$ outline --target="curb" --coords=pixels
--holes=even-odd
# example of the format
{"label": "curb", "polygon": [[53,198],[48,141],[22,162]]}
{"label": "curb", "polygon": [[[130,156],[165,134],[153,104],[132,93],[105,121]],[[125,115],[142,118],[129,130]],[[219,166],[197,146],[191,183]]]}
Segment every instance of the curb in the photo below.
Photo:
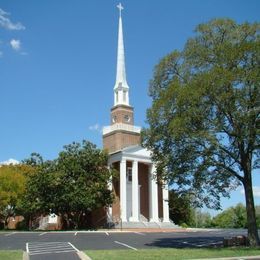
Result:
{"label": "curb", "polygon": [[217,258],[210,258],[196,259],[192,259],[195,260],[245,260],[249,259],[260,260],[260,255],[256,256],[241,256],[233,257]]}
{"label": "curb", "polygon": [[82,251],[78,251],[77,254],[81,260],[93,260],[91,258]]}
{"label": "curb", "polygon": [[[92,260],[91,258],[82,251],[77,251],[79,252],[76,252],[80,259],[83,260]],[[23,251],[23,260],[29,260],[29,254],[25,251]]]}
{"label": "curb", "polygon": [[23,251],[23,260],[29,260],[29,254],[25,251]]}

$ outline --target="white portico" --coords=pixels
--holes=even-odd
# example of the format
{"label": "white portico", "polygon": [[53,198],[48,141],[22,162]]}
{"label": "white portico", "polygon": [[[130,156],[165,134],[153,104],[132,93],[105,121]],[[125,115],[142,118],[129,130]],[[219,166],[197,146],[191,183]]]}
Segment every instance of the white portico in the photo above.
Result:
{"label": "white portico", "polygon": [[[115,220],[119,217],[122,222],[138,222],[142,221],[157,222],[169,222],[168,191],[168,185],[158,185],[156,178],[156,172],[155,167],[151,160],[150,152],[140,146],[136,145],[125,148],[118,152],[110,155],[109,160],[109,165],[112,167],[119,168],[120,175],[119,178],[119,187],[117,187],[115,182],[113,183],[116,196],[119,192],[119,205],[115,205],[109,210]],[[161,196],[159,199],[158,195],[161,191]],[[161,207],[161,215],[160,212],[159,207]],[[112,212],[114,208],[115,212]]]}

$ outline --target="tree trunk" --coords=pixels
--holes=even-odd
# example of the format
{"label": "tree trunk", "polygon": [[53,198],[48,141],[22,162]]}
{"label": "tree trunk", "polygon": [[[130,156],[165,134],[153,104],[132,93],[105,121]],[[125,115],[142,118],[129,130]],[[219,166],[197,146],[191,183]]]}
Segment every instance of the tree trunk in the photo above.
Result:
{"label": "tree trunk", "polygon": [[27,214],[24,214],[24,218],[26,229],[31,230],[31,216]]}
{"label": "tree trunk", "polygon": [[253,193],[252,184],[251,173],[247,174],[245,174],[244,182],[243,182],[245,193],[246,204],[247,218],[248,232],[248,236],[249,246],[254,247],[259,246],[260,244],[258,232],[257,228],[255,211]]}

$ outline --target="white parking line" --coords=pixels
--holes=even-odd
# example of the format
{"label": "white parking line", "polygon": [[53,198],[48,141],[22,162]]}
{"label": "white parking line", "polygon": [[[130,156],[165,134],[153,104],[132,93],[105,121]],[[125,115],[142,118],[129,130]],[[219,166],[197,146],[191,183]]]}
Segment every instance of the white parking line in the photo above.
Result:
{"label": "white parking line", "polygon": [[26,250],[29,255],[36,255],[45,254],[56,253],[75,252],[79,252],[79,250],[69,242],[46,242],[48,243],[42,242],[30,242],[26,243]]}
{"label": "white parking line", "polygon": [[73,245],[69,242],[67,243],[78,252],[80,251]]}
{"label": "white parking line", "polygon": [[[99,230],[87,230],[83,231],[76,231],[79,233],[89,234],[94,233],[104,233],[107,231]],[[74,231],[48,231],[47,233],[64,234],[71,234],[76,232]],[[133,233],[133,231],[125,230],[109,230],[109,233]],[[19,231],[14,233],[25,234],[31,234],[40,233],[37,231]],[[7,232],[1,232],[0,235],[8,233],[11,233],[6,231]]]}
{"label": "white parking line", "polygon": [[105,232],[108,237],[109,235],[109,233],[107,232]]}
{"label": "white parking line", "polygon": [[65,249],[69,248],[68,249],[72,247],[69,245],[65,246],[63,243],[63,245],[59,245],[47,246],[47,247],[43,245],[44,246],[38,246],[31,248],[29,246],[29,250],[30,252],[35,251],[41,250],[42,251],[49,250],[53,250],[53,249],[55,250],[61,248],[67,248]]}
{"label": "white parking line", "polygon": [[41,252],[29,253],[30,256],[36,255],[47,254],[51,254],[64,253],[75,252],[75,250],[62,250],[60,251],[45,252]]}
{"label": "white parking line", "polygon": [[44,232],[40,234],[38,235],[41,236],[47,234],[47,232]]}
{"label": "white parking line", "polygon": [[68,242],[28,242],[31,246],[40,245],[45,244],[43,245],[54,244],[63,244]]}
{"label": "white parking line", "polygon": [[127,244],[116,241],[113,241],[116,243],[124,246],[134,250],[137,251],[138,251],[138,249],[128,245]]}
{"label": "white parking line", "polygon": [[10,236],[16,234],[18,232],[14,232],[6,234],[3,236]]}

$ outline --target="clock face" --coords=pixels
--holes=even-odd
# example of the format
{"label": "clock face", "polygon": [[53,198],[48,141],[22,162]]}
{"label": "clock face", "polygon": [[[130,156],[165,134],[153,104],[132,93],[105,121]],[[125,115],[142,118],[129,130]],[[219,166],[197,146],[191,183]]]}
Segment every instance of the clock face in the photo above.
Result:
{"label": "clock face", "polygon": [[125,122],[130,122],[130,116],[129,115],[125,115],[124,118]]}

